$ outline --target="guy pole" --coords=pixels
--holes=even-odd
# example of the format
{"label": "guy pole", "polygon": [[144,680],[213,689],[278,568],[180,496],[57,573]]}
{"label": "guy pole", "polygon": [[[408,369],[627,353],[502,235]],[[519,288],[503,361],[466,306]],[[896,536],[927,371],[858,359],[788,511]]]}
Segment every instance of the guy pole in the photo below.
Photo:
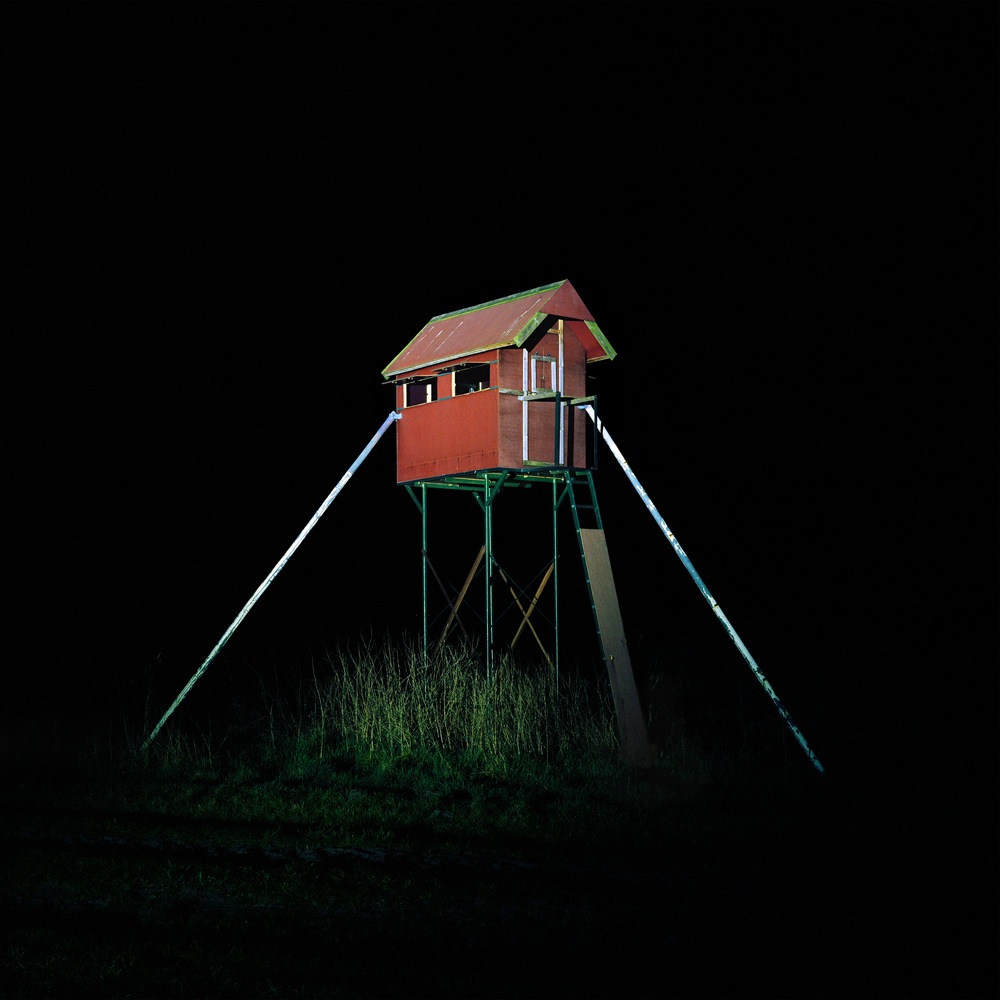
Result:
{"label": "guy pole", "polygon": [[257,589],[201,665],[162,717],[141,747],[143,751],[147,750],[165,723],[224,646],[260,597],[285,565],[388,428],[400,416],[396,411],[392,411],[376,433],[321,505],[286,552]]}
{"label": "guy pole", "polygon": [[776,693],[695,569],[690,560],[645,491],[595,412],[589,403],[584,409],[590,417],[641,498],[717,617],[769,696],[790,730],[818,772],[824,773],[824,768],[807,743],[803,735]]}

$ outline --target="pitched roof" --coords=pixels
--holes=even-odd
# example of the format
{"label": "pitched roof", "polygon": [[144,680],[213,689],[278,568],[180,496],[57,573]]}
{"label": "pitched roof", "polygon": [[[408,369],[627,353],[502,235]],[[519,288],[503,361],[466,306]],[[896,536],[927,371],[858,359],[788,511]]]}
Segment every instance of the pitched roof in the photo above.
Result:
{"label": "pitched roof", "polygon": [[562,318],[584,346],[588,362],[613,358],[616,354],[569,281],[564,280],[465,309],[433,317],[383,371],[383,376],[388,377],[432,365],[456,360],[475,353],[501,347],[521,346],[548,317]]}

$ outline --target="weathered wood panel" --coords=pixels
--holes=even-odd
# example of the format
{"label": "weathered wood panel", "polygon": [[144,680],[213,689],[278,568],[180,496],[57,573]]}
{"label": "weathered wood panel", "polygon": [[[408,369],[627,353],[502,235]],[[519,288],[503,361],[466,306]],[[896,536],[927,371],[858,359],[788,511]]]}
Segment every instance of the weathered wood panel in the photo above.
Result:
{"label": "weathered wood panel", "polygon": [[651,762],[651,752],[626,640],[604,531],[600,529],[581,529],[580,533],[587,574],[605,661],[617,714],[624,755],[632,764],[645,764]]}

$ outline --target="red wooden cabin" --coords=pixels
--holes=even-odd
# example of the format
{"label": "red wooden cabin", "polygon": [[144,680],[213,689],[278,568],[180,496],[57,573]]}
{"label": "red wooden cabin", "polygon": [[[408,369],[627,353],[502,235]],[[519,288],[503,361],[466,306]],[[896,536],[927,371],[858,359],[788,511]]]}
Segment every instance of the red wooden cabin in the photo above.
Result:
{"label": "red wooden cabin", "polygon": [[396,386],[397,430],[397,479],[399,483],[486,471],[550,467],[586,468],[585,414],[567,404],[586,396],[585,371],[587,363],[614,358],[615,352],[569,281],[563,281],[432,318],[382,372]]}

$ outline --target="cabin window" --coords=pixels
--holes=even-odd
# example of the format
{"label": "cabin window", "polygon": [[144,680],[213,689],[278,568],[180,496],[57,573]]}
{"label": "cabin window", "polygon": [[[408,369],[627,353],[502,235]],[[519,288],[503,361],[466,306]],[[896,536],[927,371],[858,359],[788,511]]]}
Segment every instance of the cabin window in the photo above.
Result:
{"label": "cabin window", "polygon": [[531,357],[531,392],[554,392],[558,387],[557,359],[549,355],[536,354]]}
{"label": "cabin window", "polygon": [[405,385],[404,393],[405,397],[404,402],[405,407],[414,406],[433,401],[436,397],[436,377],[411,381]]}
{"label": "cabin window", "polygon": [[490,364],[480,364],[460,369],[454,374],[455,395],[461,395],[481,391],[490,387]]}

